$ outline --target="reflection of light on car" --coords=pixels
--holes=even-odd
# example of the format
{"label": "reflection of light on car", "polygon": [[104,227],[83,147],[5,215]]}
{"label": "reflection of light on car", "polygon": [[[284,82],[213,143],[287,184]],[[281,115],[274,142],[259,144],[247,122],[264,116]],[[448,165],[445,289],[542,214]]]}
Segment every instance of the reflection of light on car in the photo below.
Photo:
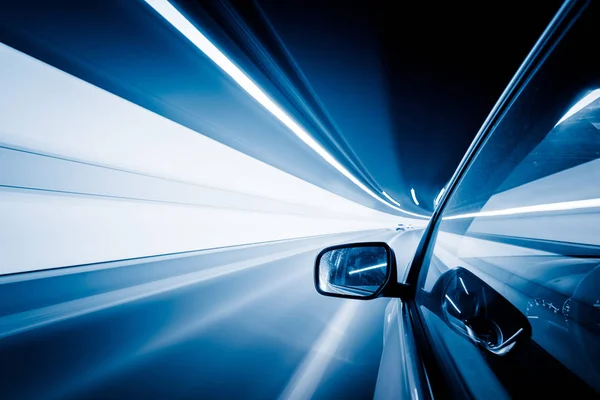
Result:
{"label": "reflection of light on car", "polygon": [[383,263],[379,264],[363,268],[357,270],[351,271],[348,273],[351,275],[362,272],[379,268],[383,268],[387,266],[387,263]]}
{"label": "reflection of light on car", "polygon": [[555,127],[557,126],[573,115],[580,111],[587,106],[599,98],[600,98],[600,89],[597,89],[590,92],[586,95],[580,100],[570,109],[565,114],[557,123]]}
{"label": "reflection of light on car", "polygon": [[469,295],[469,293],[462,278],[463,277],[459,277],[459,280],[466,294]]}
{"label": "reflection of light on car", "polygon": [[459,314],[461,314],[462,313],[460,309],[457,306],[452,300],[449,296],[450,295],[446,294],[445,297]]}
{"label": "reflection of light on car", "polygon": [[437,207],[442,197],[446,190],[446,189],[444,186],[440,191],[438,195],[436,197],[434,201],[434,207]]}

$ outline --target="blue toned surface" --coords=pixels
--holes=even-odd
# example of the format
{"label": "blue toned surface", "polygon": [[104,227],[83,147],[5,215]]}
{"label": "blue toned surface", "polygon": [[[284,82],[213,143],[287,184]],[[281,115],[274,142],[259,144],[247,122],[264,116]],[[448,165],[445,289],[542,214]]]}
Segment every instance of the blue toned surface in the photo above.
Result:
{"label": "blue toned surface", "polygon": [[416,231],[403,233],[382,230],[344,234],[203,251],[191,253],[4,276],[1,281],[0,337],[1,384],[5,398],[193,398],[199,395],[222,398],[329,398],[336,397],[359,398],[372,396],[381,356],[385,299],[363,302],[324,298],[315,293],[312,282],[312,263],[321,247],[341,242],[387,240],[397,251],[401,270],[412,254],[420,233]]}

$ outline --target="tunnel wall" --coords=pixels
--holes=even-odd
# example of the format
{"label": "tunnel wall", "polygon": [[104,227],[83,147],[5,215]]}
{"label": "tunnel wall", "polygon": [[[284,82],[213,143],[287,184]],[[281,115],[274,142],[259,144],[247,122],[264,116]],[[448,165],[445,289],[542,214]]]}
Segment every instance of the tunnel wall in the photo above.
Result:
{"label": "tunnel wall", "polygon": [[0,112],[2,116],[0,132],[0,274],[19,272],[192,250],[349,231],[392,227],[399,222],[413,222],[364,207],[270,166],[9,47],[0,44]]}

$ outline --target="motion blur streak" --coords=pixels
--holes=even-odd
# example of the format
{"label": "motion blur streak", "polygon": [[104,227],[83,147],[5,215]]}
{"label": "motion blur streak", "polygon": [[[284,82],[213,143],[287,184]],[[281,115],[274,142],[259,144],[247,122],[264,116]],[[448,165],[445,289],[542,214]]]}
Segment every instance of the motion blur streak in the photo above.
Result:
{"label": "motion blur streak", "polygon": [[305,130],[295,121],[241,70],[212,43],[189,21],[174,7],[166,0],[144,0],[158,13],[213,61],[251,96],[270,112],[299,138],[330,164],[351,181],[376,200],[394,209],[415,217],[428,218],[428,216],[409,212],[389,203],[376,194],[349,171],[324,148]]}
{"label": "motion blur streak", "polygon": [[398,217],[360,205],[275,168],[4,45],[0,45],[0,107],[3,123],[0,133],[0,226],[0,274],[4,274],[252,243],[386,227],[392,225]]}
{"label": "motion blur streak", "polygon": [[[230,79],[232,70],[242,72],[220,52],[221,69],[192,46],[144,2],[111,2],[112,6],[135,15],[129,28],[137,31],[135,21],[147,27],[153,44],[167,51],[175,47],[190,58],[191,77],[197,70],[198,84],[187,92],[177,87],[136,87],[136,96],[125,95],[140,82],[125,79],[123,91],[90,78],[97,74],[116,74],[99,58],[89,58],[72,47],[46,46],[44,40],[25,39],[0,45],[0,292],[0,383],[2,399],[165,398],[329,398],[370,397],[373,392],[382,348],[383,312],[387,300],[359,303],[323,298],[314,289],[312,268],[318,251],[327,246],[370,239],[397,244],[399,261],[416,247],[418,231],[396,233],[397,223],[425,224],[427,220],[404,216],[375,202],[356,187],[368,188],[345,169],[280,108],[273,110],[264,104],[278,106],[244,75],[241,84]],[[190,124],[168,111],[191,92],[198,112],[189,115],[201,123]],[[288,161],[313,170],[305,176],[267,157],[268,152],[287,154],[298,154]],[[107,56],[117,70],[131,69],[142,74],[160,57],[149,56],[150,63],[126,64]],[[235,149],[235,140],[246,140],[252,144],[243,148],[254,156]],[[152,109],[143,94],[166,106]],[[61,28],[53,18],[41,17],[52,28]],[[14,31],[15,37],[27,32],[32,25]],[[270,146],[269,136],[286,139]],[[328,190],[345,193],[360,204]],[[223,73],[222,61],[234,68]],[[171,7],[168,1],[147,3]],[[118,83],[120,74],[105,78]],[[105,0],[95,3],[105,12]],[[64,33],[78,40],[77,31]],[[369,191],[382,204],[391,204]],[[51,56],[40,58],[37,49]]]}
{"label": "motion blur streak", "polygon": [[326,370],[329,363],[334,356],[338,347],[342,342],[346,334],[351,321],[356,313],[360,303],[348,301],[342,305],[324,331],[314,344],[312,350],[295,372],[287,386],[280,397],[281,400],[303,400],[312,398]]}
{"label": "motion blur streak", "polygon": [[85,297],[79,299],[21,313],[14,314],[0,318],[0,338],[8,336],[41,326],[123,304],[177,289],[196,284],[203,281],[220,277],[247,269],[257,267],[269,262],[299,254],[314,248],[313,246],[299,247],[292,250],[280,252],[257,258],[233,263],[183,275],[134,286],[97,295]]}
{"label": "motion blur streak", "polygon": [[158,349],[164,348],[177,343],[194,334],[198,334],[203,329],[211,324],[228,317],[243,308],[251,308],[253,303],[262,298],[273,295],[284,287],[291,285],[304,275],[304,271],[297,271],[264,287],[258,287],[251,291],[246,293],[238,299],[232,299],[230,302],[219,305],[208,313],[200,316],[196,320],[191,321],[187,324],[178,326],[175,328],[166,332],[150,342],[139,351],[138,356],[149,353]]}
{"label": "motion blur streak", "polygon": [[203,397],[261,399],[295,394],[290,398],[367,398],[372,395],[382,349],[382,317],[387,301],[357,302],[321,297],[314,291],[311,265],[321,248],[344,242],[367,241],[386,241],[396,249],[401,270],[418,242],[419,231],[399,232],[388,230],[348,233],[168,256],[0,277],[0,320],[5,333],[14,332],[0,340],[0,360],[5,360],[0,380],[4,397],[12,399],[146,398],[151,399]]}
{"label": "motion blur streak", "polygon": [[[233,299],[229,302],[218,305],[206,313],[198,316],[198,318],[187,323],[177,325],[158,333],[145,345],[138,347],[133,347],[122,357],[114,358],[91,369],[80,379],[74,384],[68,388],[69,392],[76,392],[101,381],[106,380],[124,370],[143,364],[146,359],[152,357],[156,352],[165,350],[184,341],[194,335],[200,335],[202,331],[209,328],[213,325],[230,317],[243,309],[251,309],[253,304],[260,299],[276,293],[284,287],[292,285],[302,275],[304,271],[297,271],[276,281],[269,285],[246,293],[238,299]],[[63,397],[65,393],[61,392],[57,393],[57,398]]]}
{"label": "motion blur streak", "polygon": [[401,204],[399,203],[390,196],[384,191],[381,193],[390,201],[399,206],[401,206]]}
{"label": "motion blur streak", "polygon": [[596,208],[600,207],[600,198],[596,198],[594,199],[571,201],[536,205],[495,210],[477,212],[473,213],[454,215],[441,218],[446,220],[483,217],[502,216],[524,214],[546,212],[585,209]]}

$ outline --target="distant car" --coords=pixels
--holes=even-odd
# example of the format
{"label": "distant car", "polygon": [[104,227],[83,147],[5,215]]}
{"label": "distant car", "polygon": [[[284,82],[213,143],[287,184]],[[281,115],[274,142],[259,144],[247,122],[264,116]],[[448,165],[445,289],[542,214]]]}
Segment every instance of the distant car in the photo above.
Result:
{"label": "distant car", "polygon": [[[385,242],[343,244],[325,249],[315,259],[315,290],[326,296],[363,300],[385,297],[392,298],[383,317],[384,345],[375,392],[375,399],[527,399],[569,396],[581,399],[600,398],[600,75],[596,52],[600,30],[600,2],[567,1],[556,15],[491,112],[437,204],[411,262],[397,265],[394,250]],[[362,256],[354,262],[337,262],[346,252]],[[406,224],[397,224],[396,231],[409,230]]]}
{"label": "distant car", "polygon": [[405,231],[413,229],[413,225],[411,224],[404,224],[400,223],[396,228],[396,231]]}

